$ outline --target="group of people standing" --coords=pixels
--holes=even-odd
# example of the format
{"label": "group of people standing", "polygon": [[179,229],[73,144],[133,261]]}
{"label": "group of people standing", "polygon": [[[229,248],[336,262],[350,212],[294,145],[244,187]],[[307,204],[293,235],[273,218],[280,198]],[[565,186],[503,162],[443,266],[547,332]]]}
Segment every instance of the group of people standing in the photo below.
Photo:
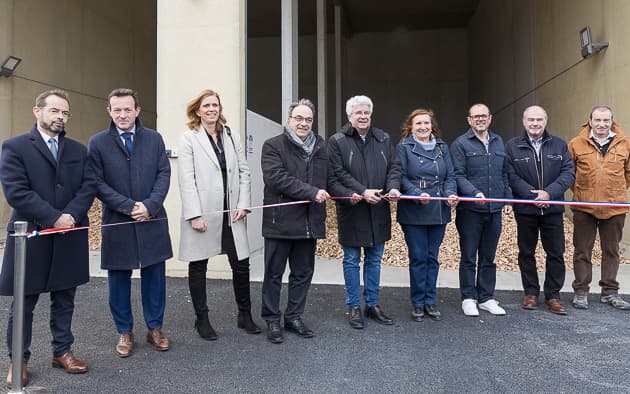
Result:
{"label": "group of people standing", "polygon": [[[380,270],[385,242],[391,238],[390,200],[397,201],[397,218],[403,230],[409,253],[411,319],[441,319],[436,290],[439,267],[438,251],[454,206],[460,245],[460,283],[463,314],[477,317],[480,309],[495,315],[507,314],[494,297],[496,270],[494,259],[501,230],[502,214],[514,211],[518,228],[519,263],[525,293],[523,309],[537,309],[539,288],[534,251],[540,235],[546,255],[545,302],[552,313],[567,314],[558,294],[564,282],[564,238],[563,207],[547,203],[561,198],[572,187],[576,201],[625,201],[630,178],[630,146],[623,131],[613,121],[610,107],[595,107],[581,133],[568,144],[546,131],[547,113],[539,106],[528,107],[523,114],[524,133],[505,144],[499,135],[489,130],[492,118],[488,106],[476,103],[468,110],[469,129],[449,146],[442,138],[434,112],[417,108],[405,118],[401,141],[395,146],[387,132],[372,126],[373,102],[366,96],[353,96],[346,102],[347,124],[327,141],[312,130],[316,110],[312,102],[304,98],[290,105],[284,132],[264,142],[261,158],[265,208],[263,212],[264,262],[261,317],[267,324],[267,339],[273,343],[283,343],[282,316],[285,329],[307,339],[315,335],[302,319],[314,270],[316,240],[325,237],[326,201],[335,196],[339,239],[344,254],[343,265],[349,326],[359,330],[365,327],[364,316],[384,325],[394,324],[379,302]],[[0,174],[4,194],[13,211],[7,230],[12,233],[14,221],[28,221],[28,232],[52,227],[69,229],[87,225],[87,213],[95,197],[103,202],[103,225],[102,233],[101,267],[108,271],[109,308],[118,334],[114,352],[122,358],[132,355],[135,347],[131,301],[131,273],[140,269],[143,316],[147,328],[146,341],[157,351],[167,351],[171,343],[162,331],[165,306],[165,261],[173,256],[164,206],[172,175],[163,140],[157,131],[144,127],[138,117],[141,110],[135,90],[114,89],[106,99],[110,126],[90,138],[87,148],[66,136],[65,126],[71,116],[69,98],[62,89],[39,94],[32,111],[37,121],[28,133],[6,140],[1,147]],[[194,327],[203,339],[216,340],[217,334],[211,325],[206,290],[207,259],[226,253],[233,273],[234,294],[238,311],[236,326],[253,335],[262,331],[252,318],[246,221],[250,204],[250,173],[239,134],[228,127],[218,92],[203,90],[186,107],[188,131],[183,133],[178,144],[178,177],[182,206],[179,259],[189,262],[189,288],[195,314]],[[87,364],[73,355],[71,325],[76,287],[89,281],[87,231],[72,232],[33,238],[27,242],[23,383],[27,385],[34,308],[41,293],[50,293],[53,365],[73,374],[88,372]],[[623,310],[630,307],[618,294],[619,246],[627,208],[574,207],[575,308],[588,308],[592,248],[598,230],[603,252],[601,301]],[[0,281],[0,295],[13,295],[14,238],[7,237]],[[290,270],[286,310],[280,311],[282,279],[288,261]],[[484,197],[530,200],[526,205],[484,201]],[[13,303],[9,312],[7,343],[11,358]],[[458,196],[478,197],[480,202],[460,202]],[[5,384],[12,387],[12,363]],[[361,289],[361,259],[363,263],[363,293]]]}

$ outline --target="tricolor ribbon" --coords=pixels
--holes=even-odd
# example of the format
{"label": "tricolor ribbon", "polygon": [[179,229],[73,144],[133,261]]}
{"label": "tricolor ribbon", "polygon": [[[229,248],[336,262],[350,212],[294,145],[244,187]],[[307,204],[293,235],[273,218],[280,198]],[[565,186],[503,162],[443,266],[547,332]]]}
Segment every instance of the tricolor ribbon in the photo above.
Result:
{"label": "tricolor ribbon", "polygon": [[[495,202],[513,204],[542,204],[572,206],[596,206],[620,208],[630,208],[630,202],[607,202],[585,201],[561,200],[538,200],[507,198],[488,198],[457,196],[456,201],[483,203]],[[140,223],[156,221],[167,220],[167,218],[157,218],[138,221],[131,221],[107,224],[103,224],[96,226],[84,226],[69,228],[51,228],[37,231],[33,231],[27,235],[27,238],[64,233],[75,231]],[[210,214],[227,213],[234,212],[243,209],[249,211],[259,209],[312,203],[314,201],[306,200],[255,206],[211,212]],[[401,195],[397,199],[406,200],[429,201],[446,201],[451,199],[448,197],[440,197],[434,196],[428,197],[424,197],[413,195]],[[330,197],[331,200],[353,199],[345,196],[343,197]],[[385,198],[391,198],[387,195],[384,195]]]}

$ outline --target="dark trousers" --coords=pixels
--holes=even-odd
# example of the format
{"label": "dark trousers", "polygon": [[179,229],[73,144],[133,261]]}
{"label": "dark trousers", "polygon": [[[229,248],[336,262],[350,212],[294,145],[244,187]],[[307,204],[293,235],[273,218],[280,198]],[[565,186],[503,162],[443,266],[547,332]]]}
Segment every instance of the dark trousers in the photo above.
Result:
{"label": "dark trousers", "polygon": [[415,307],[422,307],[426,304],[437,304],[437,298],[436,286],[439,270],[439,248],[444,237],[446,225],[412,225],[404,224],[402,227],[408,248],[410,283],[410,298],[411,304]]}
{"label": "dark trousers", "polygon": [[264,245],[264,277],[262,289],[262,308],[261,317],[266,321],[277,321],[281,319],[280,306],[280,297],[282,282],[282,278],[288,260],[290,269],[287,306],[284,315],[286,321],[300,316],[303,313],[314,270],[316,240],[312,239],[277,239],[265,238]]}
{"label": "dark trousers", "polygon": [[[249,272],[249,257],[239,261],[232,231],[228,224],[229,217],[224,217],[221,238],[222,252],[226,254],[232,271],[233,281],[232,280],[236,303],[239,311],[243,312],[247,312],[251,311],[251,305]],[[192,301],[195,312],[198,318],[203,318],[207,317],[208,312],[206,286],[206,276],[208,259],[190,262],[188,268],[188,275],[189,287]]]}
{"label": "dark trousers", "polygon": [[[143,313],[146,326],[149,330],[162,327],[166,300],[165,295],[165,263],[161,262],[145,267],[140,270],[141,276],[141,292]],[[132,332],[134,322],[131,305],[131,270],[108,270],[109,302],[110,310],[116,326],[118,333],[128,333]]]}
{"label": "dark trousers", "polygon": [[626,214],[614,216],[608,219],[598,219],[587,213],[579,211],[574,211],[574,233],[573,237],[574,253],[573,260],[575,279],[573,283],[573,287],[576,294],[584,295],[589,293],[589,286],[592,280],[592,254],[597,232],[599,231],[601,251],[602,251],[600,288],[603,296],[617,293],[619,289],[617,278],[620,257],[619,246],[622,237]]}
{"label": "dark trousers", "polygon": [[456,225],[459,235],[459,242],[461,255],[459,269],[460,288],[462,300],[467,299],[474,299],[481,303],[493,298],[496,282],[496,266],[494,261],[502,225],[501,221],[502,217],[501,212],[489,213],[482,213],[462,209],[457,211],[456,218]]}
{"label": "dark trousers", "polygon": [[[50,327],[53,340],[51,343],[53,351],[53,357],[59,357],[71,350],[74,339],[71,329],[72,318],[74,309],[74,300],[76,288],[68,289],[50,292],[50,298],[51,302],[50,311]],[[34,310],[39,298],[39,294],[25,295],[24,306],[24,362],[28,362],[31,356],[30,347],[32,336],[32,329]],[[10,307],[7,332],[7,344],[10,358],[12,355],[13,324],[14,308],[13,301]]]}
{"label": "dark trousers", "polygon": [[528,215],[516,214],[518,247],[519,249],[518,260],[524,291],[526,295],[538,296],[540,292],[540,286],[536,267],[535,250],[538,242],[539,234],[546,257],[546,272],[544,284],[545,299],[559,299],[559,294],[565,280],[564,247],[564,236],[563,213],[543,215]]}

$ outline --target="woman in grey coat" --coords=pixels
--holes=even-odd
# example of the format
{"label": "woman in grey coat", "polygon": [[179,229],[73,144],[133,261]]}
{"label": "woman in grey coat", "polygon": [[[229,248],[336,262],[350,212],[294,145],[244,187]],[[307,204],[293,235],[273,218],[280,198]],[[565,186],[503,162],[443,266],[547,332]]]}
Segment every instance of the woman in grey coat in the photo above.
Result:
{"label": "woman in grey coat", "polygon": [[202,338],[212,340],[218,338],[209,321],[206,294],[206,275],[208,258],[221,254],[227,254],[233,275],[233,285],[238,311],[237,326],[252,334],[260,333],[260,328],[252,321],[249,276],[249,249],[245,219],[250,202],[250,173],[238,133],[234,133],[226,126],[219,95],[211,90],[203,90],[187,104],[188,129],[179,140],[178,178],[182,203],[181,236],[179,256],[180,260],[189,261],[189,286],[196,317],[195,327]]}

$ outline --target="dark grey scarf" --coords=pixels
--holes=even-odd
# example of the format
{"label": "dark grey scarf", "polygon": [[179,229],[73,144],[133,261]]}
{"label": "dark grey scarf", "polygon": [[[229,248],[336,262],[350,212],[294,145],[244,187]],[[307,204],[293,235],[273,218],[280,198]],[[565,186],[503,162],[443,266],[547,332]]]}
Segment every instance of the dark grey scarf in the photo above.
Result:
{"label": "dark grey scarf", "polygon": [[298,136],[292,128],[288,126],[284,126],[284,132],[292,143],[304,150],[307,156],[311,156],[313,152],[315,146],[316,138],[315,134],[311,131],[304,141]]}

